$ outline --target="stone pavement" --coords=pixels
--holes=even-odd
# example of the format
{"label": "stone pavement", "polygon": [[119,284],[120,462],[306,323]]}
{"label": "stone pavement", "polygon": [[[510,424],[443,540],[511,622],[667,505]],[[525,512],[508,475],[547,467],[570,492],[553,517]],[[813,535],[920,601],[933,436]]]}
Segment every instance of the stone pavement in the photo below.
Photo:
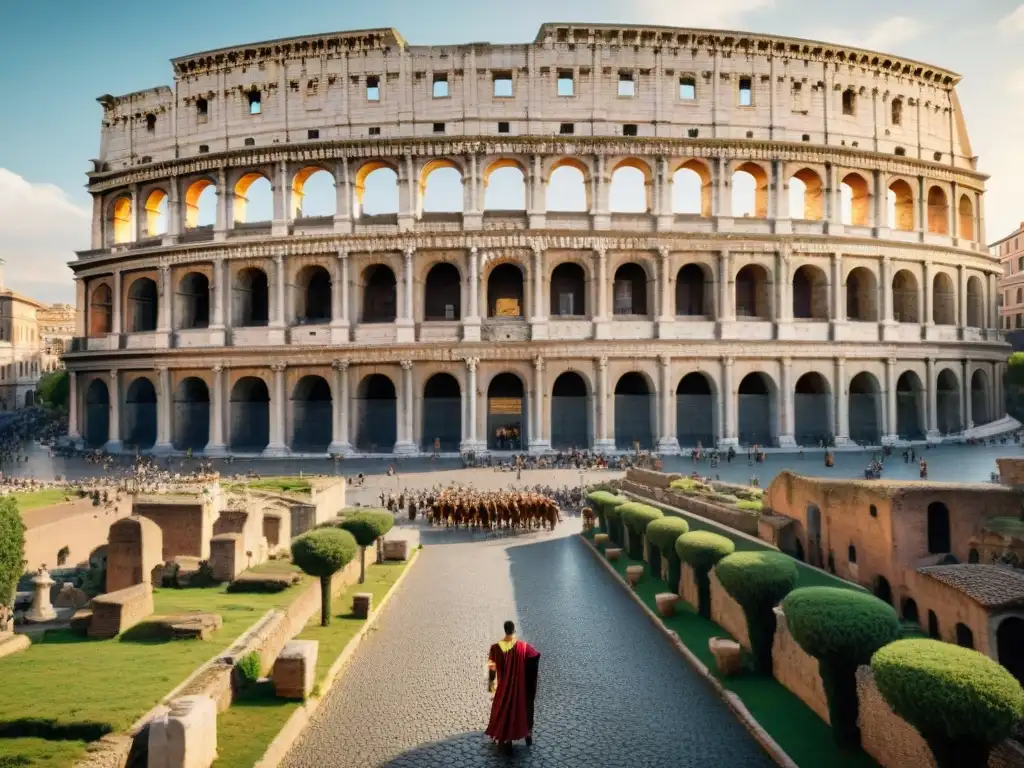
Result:
{"label": "stone pavement", "polygon": [[[424,548],[413,571],[386,607],[377,624],[283,763],[287,768],[453,766],[518,766],[679,768],[686,766],[766,768],[774,764],[705,682],[698,677],[573,534],[580,522],[568,519],[553,535],[536,533],[501,539],[423,528]],[[516,621],[520,636],[542,651],[534,746],[517,745],[515,757],[502,756],[484,735],[490,707],[485,664],[488,647],[502,636],[501,623],[509,617]]]}

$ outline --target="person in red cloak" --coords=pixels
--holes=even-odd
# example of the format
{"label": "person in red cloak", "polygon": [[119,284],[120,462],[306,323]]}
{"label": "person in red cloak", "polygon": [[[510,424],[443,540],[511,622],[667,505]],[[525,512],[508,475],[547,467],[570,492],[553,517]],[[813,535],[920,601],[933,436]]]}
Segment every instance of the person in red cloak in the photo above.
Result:
{"label": "person in red cloak", "polygon": [[527,746],[531,746],[540,653],[529,644],[516,638],[514,623],[507,620],[504,624],[505,638],[491,646],[488,661],[489,689],[494,695],[486,734],[506,751],[511,751],[513,741],[525,739]]}

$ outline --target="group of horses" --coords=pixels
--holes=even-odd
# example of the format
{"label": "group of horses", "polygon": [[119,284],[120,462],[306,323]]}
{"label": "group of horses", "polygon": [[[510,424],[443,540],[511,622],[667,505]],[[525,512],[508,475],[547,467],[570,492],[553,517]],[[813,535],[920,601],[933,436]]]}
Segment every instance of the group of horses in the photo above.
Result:
{"label": "group of horses", "polygon": [[558,505],[549,497],[532,491],[506,490],[484,492],[463,488],[445,490],[429,501],[425,514],[432,525],[488,531],[497,530],[516,531],[549,528],[552,532],[561,518]]}

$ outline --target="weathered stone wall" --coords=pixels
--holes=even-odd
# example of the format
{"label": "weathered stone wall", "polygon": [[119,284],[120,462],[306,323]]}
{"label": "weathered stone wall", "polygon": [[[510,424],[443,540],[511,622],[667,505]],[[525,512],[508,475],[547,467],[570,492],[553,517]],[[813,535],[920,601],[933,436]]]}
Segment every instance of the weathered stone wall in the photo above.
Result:
{"label": "weathered stone wall", "polygon": [[162,550],[163,552],[162,533],[158,525],[151,520],[136,515],[119,521],[110,526],[107,554],[106,588],[108,592],[116,592],[137,584],[152,583],[152,572],[163,565]]}
{"label": "weathered stone wall", "polygon": [[281,550],[288,550],[292,536],[291,531],[291,515],[289,510],[275,509],[264,509],[262,532],[267,544],[268,551],[272,553]]}
{"label": "weathered stone wall", "polygon": [[927,743],[913,727],[894,713],[879,692],[870,667],[862,665],[857,672],[857,687],[859,706],[859,720],[863,749],[884,768],[935,768],[935,763]]}
{"label": "weathered stone wall", "polygon": [[257,565],[265,561],[267,557],[267,546],[263,534],[263,522],[262,503],[257,500],[249,505],[247,510],[223,510],[214,522],[213,531],[214,536],[221,534],[236,533],[240,535],[242,543],[242,552],[247,555],[248,567]]}
{"label": "weathered stone wall", "polygon": [[1024,487],[1024,458],[1005,457],[997,459],[996,462],[998,467],[1000,482],[1005,485],[1016,487]]}
{"label": "weathered stone wall", "polygon": [[290,524],[292,536],[296,537],[316,527],[317,507],[311,504],[307,505],[303,504],[295,504],[290,509]]}
{"label": "weathered stone wall", "polygon": [[98,547],[106,544],[111,524],[130,515],[132,511],[131,499],[113,500],[107,505],[93,506],[92,500],[87,497],[40,510],[32,510],[24,515],[26,525],[25,536],[25,551],[26,571],[35,571],[45,564],[49,569],[58,565],[57,552],[66,545],[69,549],[68,565],[87,563],[91,552]]}
{"label": "weathered stone wall", "polygon": [[210,564],[213,571],[214,578],[222,582],[234,580],[247,566],[247,562],[242,535],[238,533],[222,533],[212,537],[210,543]]}
{"label": "weathered stone wall", "polygon": [[789,632],[786,618],[781,607],[775,607],[776,629],[772,646],[773,675],[775,679],[800,699],[826,722],[830,722],[827,699],[819,672],[818,661],[803,650]]}
{"label": "weathered stone wall", "polygon": [[163,534],[163,559],[166,561],[178,556],[191,556],[205,560],[209,558],[209,541],[213,534],[213,515],[210,507],[199,500],[194,503],[170,503],[136,502],[133,507],[134,513],[149,518],[159,525]]}
{"label": "weathered stone wall", "polygon": [[621,484],[622,491],[633,493],[642,497],[650,503],[659,503],[678,508],[695,515],[705,518],[755,537],[758,533],[758,515],[745,512],[700,499],[675,490],[644,485],[628,480],[623,480]]}
{"label": "weathered stone wall", "polygon": [[751,647],[746,619],[742,608],[729,594],[720,583],[714,568],[710,574],[711,619],[721,627],[731,634],[733,638],[749,651]]}
{"label": "weathered stone wall", "polygon": [[939,639],[952,643],[957,643],[956,625],[961,622],[971,630],[974,649],[997,659],[995,643],[990,643],[989,614],[982,606],[967,597],[963,592],[925,574],[914,571],[908,571],[905,592],[915,600],[922,629],[928,630],[929,612],[934,612],[938,625]]}
{"label": "weathered stone wall", "polygon": [[318,479],[314,481],[311,496],[312,502],[315,507],[315,524],[319,524],[337,516],[346,505],[346,483],[344,477],[335,479]]}
{"label": "weathered stone wall", "polygon": [[671,482],[682,478],[682,475],[675,473],[666,473],[638,468],[629,468],[626,473],[626,480],[642,485],[647,486],[666,489],[670,487]]}
{"label": "weathered stone wall", "polygon": [[131,628],[154,611],[152,587],[151,583],[142,583],[115,592],[111,592],[94,598],[91,605],[92,615],[88,632],[89,637],[100,639],[112,638]]}

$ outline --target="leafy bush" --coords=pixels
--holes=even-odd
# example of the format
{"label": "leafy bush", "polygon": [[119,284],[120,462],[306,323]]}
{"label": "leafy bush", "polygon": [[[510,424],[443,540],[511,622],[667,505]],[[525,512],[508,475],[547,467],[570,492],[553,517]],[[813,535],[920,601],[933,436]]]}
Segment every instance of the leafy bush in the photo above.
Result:
{"label": "leafy bush", "polygon": [[715,567],[715,571],[723,587],[742,607],[746,618],[755,670],[762,673],[771,674],[772,668],[771,650],[776,624],[773,608],[793,589],[799,575],[794,560],[787,555],[775,552],[739,552],[724,557]]}
{"label": "leafy bush", "polygon": [[660,576],[661,572],[661,559],[665,558],[668,564],[668,584],[671,591],[678,593],[680,563],[675,548],[676,540],[682,535],[688,532],[689,528],[687,521],[679,517],[671,516],[664,516],[649,523],[646,530],[646,538],[648,546],[648,558],[653,574]]}
{"label": "leafy bush", "polygon": [[369,509],[346,516],[340,523],[340,528],[352,534],[360,548],[360,574],[359,583],[363,583],[365,576],[365,550],[390,530],[394,524],[394,517],[389,511]]}
{"label": "leafy bush", "polygon": [[292,541],[291,549],[293,562],[307,574],[319,578],[321,590],[321,627],[330,625],[331,603],[331,578],[333,574],[345,567],[355,556],[357,545],[355,538],[347,531],[336,528],[323,528],[310,531],[298,537]]}
{"label": "leafy bush", "polygon": [[12,495],[4,495],[0,500],[0,631],[8,629],[13,612],[16,587],[24,569],[24,526],[16,500]]}
{"label": "leafy bush", "polygon": [[643,560],[644,553],[643,548],[643,536],[649,523],[664,516],[662,511],[649,505],[637,502],[629,502],[618,507],[622,522],[630,530],[629,543],[629,556],[636,560]]}
{"label": "leafy bush", "polygon": [[616,545],[621,547],[624,541],[624,537],[622,515],[622,508],[629,502],[627,498],[623,503],[609,503],[605,508],[605,516],[607,520],[608,532],[609,537]]}
{"label": "leafy bush", "polygon": [[746,500],[740,499],[735,504],[736,508],[741,510],[760,513],[763,508],[763,502],[760,500]]}
{"label": "leafy bush", "polygon": [[721,559],[733,553],[735,549],[735,542],[723,536],[706,531],[692,531],[678,537],[674,545],[676,554],[680,561],[687,563],[692,567],[698,592],[698,613],[705,618],[710,618],[710,597],[709,572]]}
{"label": "leafy bush", "polygon": [[606,490],[595,490],[587,495],[587,500],[591,505],[597,515],[600,525],[601,530],[610,534],[609,526],[607,516],[608,509],[628,502],[628,498],[611,492]]}
{"label": "leafy bush", "polygon": [[985,768],[991,748],[1007,737],[1016,723],[1024,717],[1024,691],[1014,677],[1001,665],[979,652],[932,639],[909,639],[894,642],[877,651],[870,661],[879,690],[894,711],[917,729],[929,744],[939,768]]}
{"label": "leafy bush", "polygon": [[260,679],[261,673],[261,665],[260,658],[257,652],[253,651],[239,659],[235,666],[237,673],[239,683],[242,688],[247,687],[255,683]]}
{"label": "leafy bush", "polygon": [[1008,414],[1019,420],[1024,420],[1024,352],[1015,352],[1009,356],[1004,374],[1004,394],[1006,410]]}
{"label": "leafy bush", "polygon": [[797,588],[783,600],[782,607],[791,634],[803,650],[818,660],[820,674],[828,701],[830,720],[834,738],[841,747],[854,748],[860,744],[860,732],[857,724],[858,706],[856,671],[859,666],[869,663],[872,656],[877,650],[899,638],[900,623],[892,606],[867,593],[833,587]]}

